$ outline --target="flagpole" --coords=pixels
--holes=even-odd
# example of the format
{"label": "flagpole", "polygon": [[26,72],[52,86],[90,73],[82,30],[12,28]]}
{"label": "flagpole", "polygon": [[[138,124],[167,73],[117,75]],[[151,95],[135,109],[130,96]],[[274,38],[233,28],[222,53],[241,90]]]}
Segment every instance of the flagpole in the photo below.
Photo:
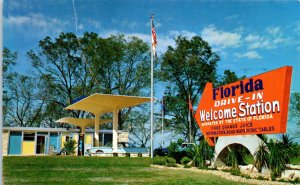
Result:
{"label": "flagpole", "polygon": [[162,110],[162,148],[164,148],[164,107]]}
{"label": "flagpole", "polygon": [[0,53],[0,62],[1,60],[0,68],[1,72],[0,73],[0,83],[1,89],[0,94],[1,98],[0,103],[0,140],[0,183],[1,185],[4,184],[3,181],[3,157],[2,148],[3,148],[2,144],[3,138],[2,139],[3,125],[3,99],[2,101],[3,93],[3,0],[0,0]]}
{"label": "flagpole", "polygon": [[189,112],[189,118],[188,116],[189,122],[189,141],[191,144],[191,136],[192,138],[191,133],[191,110],[190,106],[191,102],[190,95],[189,93],[189,107],[188,105],[189,109],[188,107],[189,111],[188,114]]}
{"label": "flagpole", "polygon": [[[152,42],[151,40],[151,116],[150,120],[151,134],[151,142],[150,146],[151,150],[151,158],[153,158],[153,142],[154,144],[153,139],[153,108],[154,110],[153,101],[153,88],[154,90],[153,83],[153,65],[154,67],[153,62],[153,58],[154,60],[153,53],[154,55],[153,51]],[[154,18],[154,16],[155,15],[151,14],[151,20],[150,24],[151,30],[151,37],[152,35],[152,22]]]}
{"label": "flagpole", "polygon": [[190,117],[191,113],[189,109],[189,141],[191,144],[191,115]]}

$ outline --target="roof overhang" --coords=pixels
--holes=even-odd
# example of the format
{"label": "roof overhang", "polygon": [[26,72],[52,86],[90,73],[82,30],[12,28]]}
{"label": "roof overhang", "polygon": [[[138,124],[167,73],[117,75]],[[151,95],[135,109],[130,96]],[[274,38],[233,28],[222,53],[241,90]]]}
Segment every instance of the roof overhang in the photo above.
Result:
{"label": "roof overhang", "polygon": [[[54,122],[62,123],[66,123],[71,124],[78,126],[82,128],[91,127],[95,125],[95,119],[83,118],[78,118],[64,117],[66,118],[62,118]],[[104,123],[111,122],[113,121],[110,119],[100,119],[99,122],[100,125]]]}
{"label": "roof overhang", "polygon": [[120,95],[104,94],[100,94],[96,93],[77,102],[68,106],[64,109],[73,110],[81,110],[89,112],[96,114],[112,112],[116,109],[121,109],[139,105],[140,104],[151,101],[151,98],[147,97],[127,96]]}

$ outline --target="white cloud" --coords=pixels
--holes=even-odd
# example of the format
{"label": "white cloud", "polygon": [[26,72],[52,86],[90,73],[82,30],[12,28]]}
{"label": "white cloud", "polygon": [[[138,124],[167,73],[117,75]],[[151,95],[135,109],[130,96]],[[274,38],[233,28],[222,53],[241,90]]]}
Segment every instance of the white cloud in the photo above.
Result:
{"label": "white cloud", "polygon": [[16,26],[20,26],[21,25],[30,23],[31,21],[30,17],[24,16],[9,16],[9,17],[5,19],[6,23],[10,25]]}
{"label": "white cloud", "polygon": [[249,34],[245,39],[245,41],[250,42],[254,42],[260,40],[260,36],[251,34]]}
{"label": "white cloud", "polygon": [[172,30],[173,31],[169,31],[169,37],[175,38],[179,36],[188,37],[186,38],[190,39],[198,34],[196,34],[196,33],[185,30],[178,31]]}
{"label": "white cloud", "polygon": [[[155,28],[158,28],[162,26],[161,22],[159,20],[155,20],[154,24]],[[148,21],[143,25],[146,27],[150,29],[151,24],[150,21]]]}
{"label": "white cloud", "polygon": [[163,25],[159,22],[156,22],[155,24],[155,28],[158,28],[162,26]]}
{"label": "white cloud", "polygon": [[110,31],[105,31],[99,34],[101,37],[106,38],[112,35],[121,34],[118,30],[108,30]]}
{"label": "white cloud", "polygon": [[267,33],[274,35],[278,34],[280,32],[280,28],[278,27],[270,27],[266,28]]}
{"label": "white cloud", "polygon": [[33,34],[37,34],[54,33],[58,33],[62,31],[69,23],[66,21],[60,20],[55,18],[51,18],[47,17],[42,14],[38,14],[30,13],[32,14],[21,16],[9,16],[4,18],[4,26],[9,28],[12,29],[18,29],[21,31],[31,31],[35,33]]}
{"label": "white cloud", "polygon": [[79,24],[78,27],[79,30],[84,30],[84,25],[83,24]]}
{"label": "white cloud", "polygon": [[256,59],[260,59],[263,57],[261,56],[255,51],[249,51],[245,53],[236,53],[234,54],[237,58],[241,58]]}
{"label": "white cloud", "polygon": [[89,25],[94,27],[98,29],[101,27],[101,23],[99,21],[92,19],[88,19],[87,22]]}
{"label": "white cloud", "polygon": [[300,34],[300,21],[299,21],[295,23],[293,27],[293,31],[298,34]]}
{"label": "white cloud", "polygon": [[255,34],[250,34],[245,37],[246,44],[249,49],[260,49],[258,48],[267,49],[275,49],[283,45],[289,44],[288,43],[289,38],[286,38],[282,32],[279,27],[270,27],[266,28],[266,34],[259,35]]}
{"label": "white cloud", "polygon": [[20,0],[16,1],[5,1],[5,6],[6,10],[8,10],[10,12],[20,11],[24,11],[25,10],[30,11],[34,10],[35,2],[28,3],[26,0]]}
{"label": "white cloud", "polygon": [[123,20],[122,22],[121,20],[121,25],[125,27],[127,27],[131,29],[133,29],[137,27],[138,26],[137,22],[127,20]]}
{"label": "white cloud", "polygon": [[235,15],[231,15],[224,18],[224,20],[228,21],[229,20],[234,20],[238,18],[240,16],[237,14],[233,14]]}
{"label": "white cloud", "polygon": [[242,34],[244,30],[244,28],[245,27],[241,26],[239,27],[238,27],[234,29],[234,33],[237,33]]}
{"label": "white cloud", "polygon": [[134,21],[130,21],[126,19],[124,20],[122,20],[112,19],[112,23],[117,25],[121,25],[122,27],[126,27],[132,29],[137,28],[139,24],[138,23]]}
{"label": "white cloud", "polygon": [[221,30],[217,30],[214,26],[210,26],[205,28],[201,31],[201,35],[204,40],[208,41],[210,45],[215,46],[220,49],[232,47],[238,47],[241,43],[241,35],[240,33],[232,32],[228,32]]}

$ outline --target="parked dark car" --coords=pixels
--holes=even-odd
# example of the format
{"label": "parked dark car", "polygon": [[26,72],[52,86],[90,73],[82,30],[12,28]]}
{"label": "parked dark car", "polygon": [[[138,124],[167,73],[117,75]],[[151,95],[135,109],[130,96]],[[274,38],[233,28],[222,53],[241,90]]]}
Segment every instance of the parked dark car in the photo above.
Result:
{"label": "parked dark car", "polygon": [[156,148],[154,151],[154,156],[167,156],[168,154],[168,148]]}

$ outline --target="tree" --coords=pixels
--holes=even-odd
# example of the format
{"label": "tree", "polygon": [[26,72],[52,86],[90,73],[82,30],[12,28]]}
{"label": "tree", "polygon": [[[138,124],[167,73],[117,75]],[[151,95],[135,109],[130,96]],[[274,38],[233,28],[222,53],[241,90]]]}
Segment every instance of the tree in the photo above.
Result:
{"label": "tree", "polygon": [[[166,100],[168,107],[168,114],[171,116],[170,127],[174,129],[175,133],[179,134],[183,134],[187,140],[189,137],[189,125],[188,116],[189,112],[188,105],[188,98],[191,97],[192,104],[198,102],[200,96],[204,89],[206,82],[216,82],[216,71],[217,63],[220,59],[218,55],[214,53],[208,43],[200,37],[196,36],[189,40],[184,37],[177,37],[175,40],[176,44],[175,48],[169,46],[167,51],[163,56],[161,66],[161,80],[168,83]],[[195,124],[195,120],[192,118],[191,125],[192,140],[194,140],[198,130],[198,126]]]}
{"label": "tree", "polygon": [[290,136],[282,134],[280,140],[275,141],[271,140],[265,144],[261,144],[258,149],[255,153],[255,165],[260,173],[263,166],[269,167],[271,171],[271,177],[274,181],[276,177],[280,177],[282,172],[287,168],[286,164],[289,164],[291,159],[292,158],[297,156],[299,148],[297,144],[292,142],[293,139],[292,139],[288,137]]}
{"label": "tree", "polygon": [[[259,173],[261,173],[263,168],[264,167],[265,167],[269,168],[270,166],[269,156],[269,152],[268,148],[266,144],[262,142],[259,146],[257,150],[254,154],[255,162],[254,160],[254,165],[257,169]],[[253,171],[253,168],[252,169]]]}
{"label": "tree", "polygon": [[216,85],[217,86],[221,86],[235,82],[243,79],[247,77],[245,76],[239,77],[235,74],[236,73],[229,70],[225,70],[224,72],[224,76],[221,77],[221,78]]}
{"label": "tree", "polygon": [[43,92],[42,83],[37,79],[24,75],[20,75],[14,71],[12,67],[16,65],[17,56],[17,52],[13,52],[6,48],[4,48],[3,53],[3,64],[4,93],[3,97],[4,103],[4,120],[4,125],[11,126],[37,126],[41,123],[42,113],[45,98],[47,95],[47,93]]}
{"label": "tree", "polygon": [[[65,116],[70,114],[76,117],[88,117],[92,114],[81,111],[71,111],[68,113],[62,110],[67,106],[77,97],[94,93],[114,94],[125,95],[144,95],[147,89],[150,85],[150,71],[149,46],[140,39],[133,37],[126,38],[122,35],[111,36],[107,38],[101,38],[95,33],[84,33],[83,37],[79,38],[74,33],[61,33],[58,37],[53,40],[49,36],[39,42],[40,50],[35,52],[31,50],[28,54],[34,68],[37,72],[36,74],[39,78],[44,80],[44,84],[49,88],[49,95],[45,110],[48,110],[45,123],[48,125],[53,125],[52,121],[64,115]],[[129,115],[131,108],[124,109],[119,112],[119,129],[124,129],[124,124]],[[59,108],[52,108],[56,106]]]}
{"label": "tree", "polygon": [[8,78],[8,77],[11,73],[12,68],[16,63],[17,56],[17,52],[13,52],[8,49],[9,48],[4,48],[3,51],[3,68],[4,76],[3,74],[4,79]]}
{"label": "tree", "polygon": [[7,118],[5,124],[11,126],[18,126],[25,127],[40,126],[42,119],[43,106],[47,97],[47,91],[42,87],[43,85],[41,82],[34,78],[27,76],[15,74],[8,86],[9,92],[8,90],[7,96],[11,98],[10,104],[6,109]]}
{"label": "tree", "polygon": [[226,160],[227,165],[232,167],[232,168],[237,170],[239,169],[238,165],[242,165],[246,164],[246,161],[245,156],[247,151],[246,151],[242,145],[236,145],[235,144],[227,146],[228,152],[228,154]]}
{"label": "tree", "polygon": [[289,114],[289,121],[294,128],[293,127],[292,131],[294,135],[299,135],[300,133],[298,129],[294,129],[298,127],[300,124],[300,93],[298,92],[293,92],[290,97]]}
{"label": "tree", "polygon": [[64,150],[66,155],[70,155],[75,154],[76,150],[77,142],[73,139],[71,139],[69,140],[65,142],[64,141],[64,145],[63,150]]}
{"label": "tree", "polygon": [[200,167],[204,167],[206,164],[206,160],[211,161],[214,156],[214,147],[209,146],[209,145],[205,139],[201,141],[199,145],[194,145],[192,149],[188,152],[189,157],[194,160],[193,161],[194,166]]}
{"label": "tree", "polygon": [[[80,87],[84,90],[84,87],[78,85],[80,81],[78,80],[80,75],[84,76],[86,74],[80,70],[83,62],[80,57],[79,45],[78,38],[72,33],[61,33],[58,38],[56,38],[54,42],[49,36],[39,42],[41,50],[36,53],[32,50],[27,53],[31,61],[34,68],[37,72],[36,76],[41,79],[44,80],[44,84],[48,87],[49,93],[48,101],[46,106],[51,106],[55,105],[60,107],[59,112],[63,112],[63,108],[70,104],[73,99],[79,96],[79,92],[74,91],[76,90],[75,86]],[[72,112],[75,117],[79,117],[79,112],[74,111]]]}
{"label": "tree", "polygon": [[9,106],[11,106],[12,97],[8,96],[9,89],[8,86],[11,82],[16,74],[14,73],[12,69],[16,64],[17,56],[17,52],[13,52],[8,49],[9,48],[4,48],[3,53],[3,121],[5,125],[8,125],[7,120],[7,110]]}
{"label": "tree", "polygon": [[[86,56],[87,62],[91,67],[92,74],[97,74],[96,78],[101,88],[100,91],[106,94],[114,94],[135,96],[146,95],[150,93],[145,93],[150,86],[150,63],[149,46],[139,38],[133,37],[125,38],[124,35],[115,35],[105,39],[98,38],[96,43],[90,44],[91,48],[85,47],[83,51]],[[119,129],[124,129],[125,122],[131,112],[131,108],[127,109],[119,110]],[[88,43],[92,41],[83,40],[82,43]],[[96,35],[92,36],[96,38]]]}
{"label": "tree", "polygon": [[[130,136],[129,139],[136,142],[134,143],[142,147],[148,146],[147,145],[150,140],[151,135],[150,128],[150,118],[148,114],[145,114],[145,112],[150,112],[149,108],[150,109],[148,105],[143,105],[138,108],[132,110],[127,120],[126,121],[124,126],[127,127],[130,132]],[[162,130],[161,129],[159,122],[155,116],[154,118],[154,125],[153,134],[155,134]]]}

